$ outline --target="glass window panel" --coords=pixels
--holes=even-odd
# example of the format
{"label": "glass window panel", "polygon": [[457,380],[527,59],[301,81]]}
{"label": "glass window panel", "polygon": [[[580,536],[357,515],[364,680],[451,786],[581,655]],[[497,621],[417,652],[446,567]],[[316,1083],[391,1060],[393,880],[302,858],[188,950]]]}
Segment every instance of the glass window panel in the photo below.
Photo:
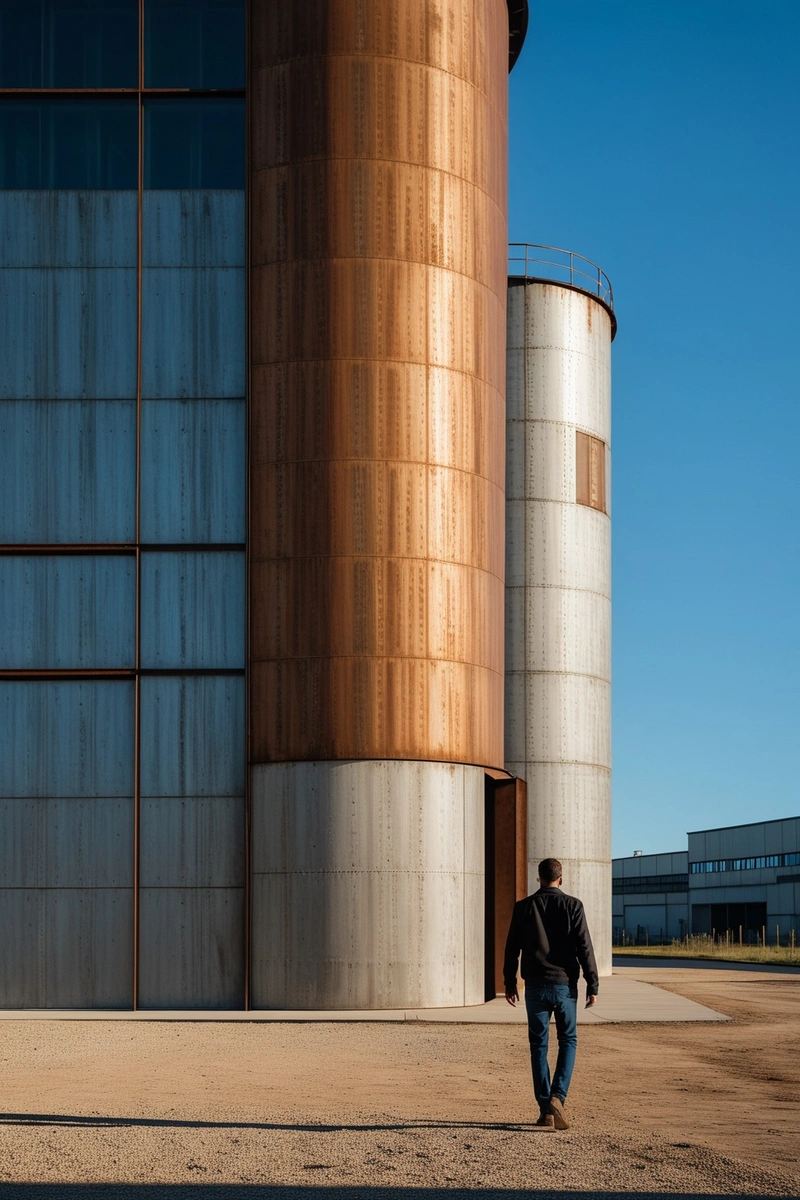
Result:
{"label": "glass window panel", "polygon": [[228,88],[243,88],[245,84],[245,0],[145,0],[145,81],[147,87]]}
{"label": "glass window panel", "polygon": [[145,193],[143,209],[143,262],[145,267],[243,267],[245,263],[245,191],[196,189],[175,191],[152,191]]}
{"label": "glass window panel", "polygon": [[145,146],[144,183],[146,188],[163,189],[243,189],[245,182],[245,101],[237,99],[213,99],[193,100],[180,98],[172,100],[150,100],[145,103]]}
{"label": "glass window panel", "polygon": [[0,189],[136,189],[138,178],[138,114],[136,100],[70,100],[54,99],[5,101],[0,106]]}
{"label": "glass window panel", "polygon": [[245,387],[245,273],[243,268],[149,268],[144,271],[142,307],[142,395],[148,398],[210,398],[243,397]]}
{"label": "glass window panel", "polygon": [[16,669],[35,668],[106,668],[134,666],[135,641],[135,560],[134,556],[10,555],[0,557],[0,667]]}
{"label": "glass window panel", "polygon": [[134,761],[134,681],[102,681],[76,680],[20,681],[0,680],[0,797],[116,797],[133,795]]}
{"label": "glass window panel", "polygon": [[0,87],[12,88],[69,87],[136,87],[138,82],[138,0],[2,0],[0,7]]}
{"label": "glass window panel", "polygon": [[145,552],[141,561],[141,662],[143,667],[235,668],[244,668],[244,554],[240,552]]}
{"label": "glass window panel", "polygon": [[141,796],[243,796],[245,784],[244,676],[144,676],[141,681]]}
{"label": "glass window panel", "polygon": [[136,405],[130,401],[33,401],[0,400],[0,543],[97,543],[133,541],[135,535]]}
{"label": "glass window panel", "polygon": [[141,539],[145,542],[245,542],[245,400],[214,400],[144,400],[142,406],[141,495],[140,502]]}
{"label": "glass window panel", "polygon": [[0,397],[11,399],[128,399],[136,396],[137,355],[136,350],[136,269],[130,268],[54,269],[0,269]]}

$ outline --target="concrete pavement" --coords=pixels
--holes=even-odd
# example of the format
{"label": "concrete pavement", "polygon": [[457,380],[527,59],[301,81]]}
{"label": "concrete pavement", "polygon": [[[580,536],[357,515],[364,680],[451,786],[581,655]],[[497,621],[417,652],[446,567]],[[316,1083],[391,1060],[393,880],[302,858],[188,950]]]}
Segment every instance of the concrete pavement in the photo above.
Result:
{"label": "concrete pavement", "polygon": [[[512,1008],[502,997],[477,1006],[452,1008],[354,1011],[260,1010],[142,1010],[135,1012],[124,1010],[0,1010],[0,1020],[183,1021],[318,1023],[323,1022],[422,1022],[476,1024],[505,1024],[525,1021],[524,1002]],[[579,987],[578,1023],[585,1024],[647,1022],[728,1021],[727,1017],[701,1004],[632,977],[626,973],[601,979],[599,1003],[592,1010],[583,1008],[584,988]]]}

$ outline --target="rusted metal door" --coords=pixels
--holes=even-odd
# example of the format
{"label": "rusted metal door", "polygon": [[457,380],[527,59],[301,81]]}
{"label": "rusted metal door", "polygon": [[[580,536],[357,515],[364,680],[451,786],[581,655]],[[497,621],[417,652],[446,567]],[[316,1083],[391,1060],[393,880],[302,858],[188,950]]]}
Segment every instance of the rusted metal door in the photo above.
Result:
{"label": "rusted metal door", "polygon": [[485,926],[486,968],[486,999],[504,992],[503,963],[505,944],[514,904],[527,895],[527,787],[524,780],[517,778],[495,779],[486,774],[485,808],[486,812],[485,871],[486,921]]}

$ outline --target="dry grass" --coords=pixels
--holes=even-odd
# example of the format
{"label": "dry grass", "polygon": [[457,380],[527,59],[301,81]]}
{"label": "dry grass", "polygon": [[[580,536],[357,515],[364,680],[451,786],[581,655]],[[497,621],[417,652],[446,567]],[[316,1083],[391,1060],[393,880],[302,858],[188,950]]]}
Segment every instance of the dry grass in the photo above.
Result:
{"label": "dry grass", "polygon": [[669,944],[661,945],[614,947],[614,954],[661,958],[668,957],[768,964],[800,966],[800,946],[758,945],[740,945],[734,942],[713,939],[707,935],[694,935],[681,940],[675,939]]}

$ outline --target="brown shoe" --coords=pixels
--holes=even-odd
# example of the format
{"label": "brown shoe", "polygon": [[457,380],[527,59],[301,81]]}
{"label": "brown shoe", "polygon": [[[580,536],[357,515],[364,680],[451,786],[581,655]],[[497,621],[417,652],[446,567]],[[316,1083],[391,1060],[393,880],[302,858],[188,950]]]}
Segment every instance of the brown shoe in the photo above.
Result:
{"label": "brown shoe", "polygon": [[565,1113],[562,1101],[557,1097],[551,1097],[548,1112],[553,1117],[555,1129],[564,1130],[570,1128],[570,1123]]}
{"label": "brown shoe", "polygon": [[535,1124],[539,1127],[554,1128],[554,1118],[552,1114],[548,1112],[549,1113],[542,1112]]}

